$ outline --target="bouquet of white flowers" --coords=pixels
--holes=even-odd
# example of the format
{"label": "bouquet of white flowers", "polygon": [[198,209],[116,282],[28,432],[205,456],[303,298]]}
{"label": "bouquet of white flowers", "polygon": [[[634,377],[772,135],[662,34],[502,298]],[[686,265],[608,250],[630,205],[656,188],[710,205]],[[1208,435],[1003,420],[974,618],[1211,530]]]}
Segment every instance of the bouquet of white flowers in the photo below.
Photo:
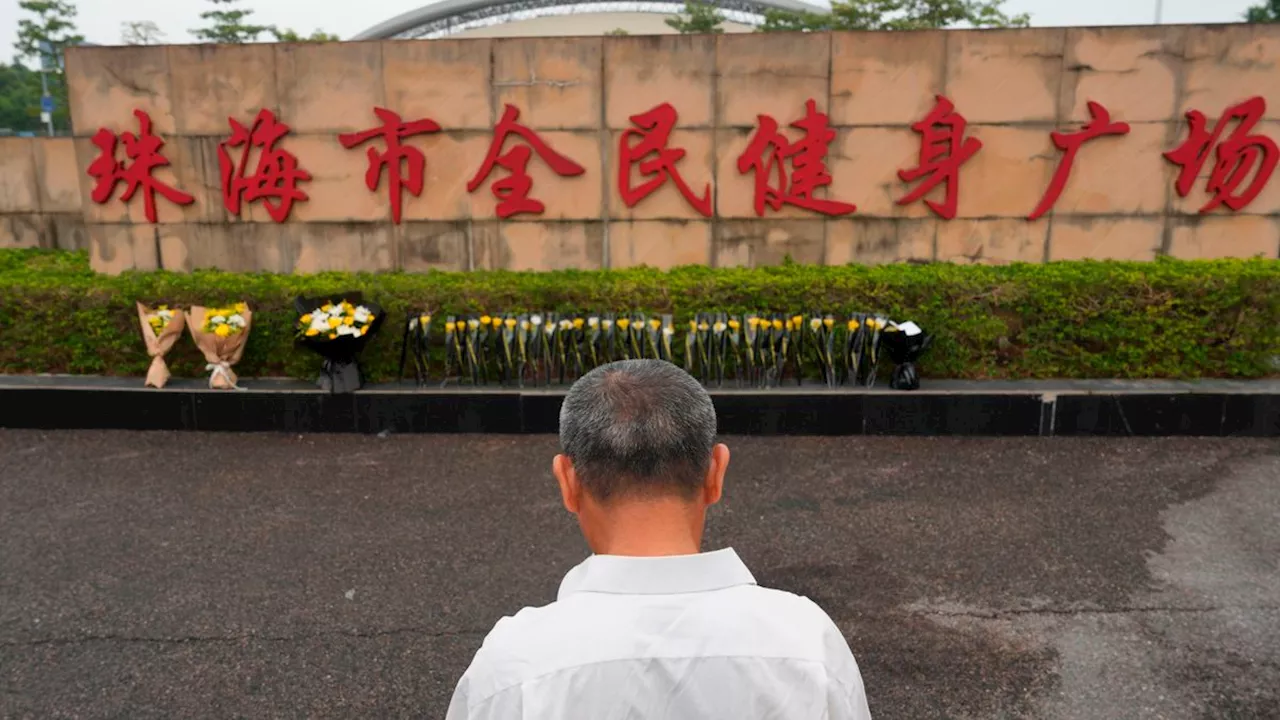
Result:
{"label": "bouquet of white flowers", "polygon": [[321,355],[324,360],[321,374],[317,381],[318,386],[333,393],[353,392],[363,386],[363,378],[357,362],[357,355],[374,335],[384,319],[381,307],[374,303],[364,302],[360,293],[347,293],[337,296],[313,298],[296,297],[295,307],[299,314],[296,332],[298,343]]}

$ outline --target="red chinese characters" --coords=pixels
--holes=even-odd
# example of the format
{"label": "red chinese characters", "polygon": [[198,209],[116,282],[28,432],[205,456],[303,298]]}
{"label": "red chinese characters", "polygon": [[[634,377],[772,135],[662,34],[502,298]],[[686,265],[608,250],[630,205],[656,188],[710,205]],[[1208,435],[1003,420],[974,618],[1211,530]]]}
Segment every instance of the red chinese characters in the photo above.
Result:
{"label": "red chinese characters", "polygon": [[968,122],[955,110],[953,103],[944,96],[939,95],[931,112],[922,120],[911,126],[921,137],[921,146],[917,168],[898,171],[899,178],[906,183],[922,180],[910,193],[897,201],[900,206],[917,201],[939,185],[945,183],[944,201],[940,203],[925,199],[925,204],[937,215],[946,219],[953,219],[957,211],[959,195],[959,171],[962,165],[982,148],[982,143],[978,139],[964,137]]}
{"label": "red chinese characters", "polygon": [[[482,165],[467,185],[468,192],[474,192],[489,176],[498,165],[510,173],[489,186],[499,201],[495,210],[500,219],[523,213],[541,214],[545,209],[545,204],[529,196],[533,182],[527,171],[529,162],[534,152],[557,174],[563,177],[582,175],[585,169],[568,158],[557,153],[532,130],[518,122],[519,110],[508,103],[501,119],[495,127],[494,137]],[[524,142],[504,153],[503,149],[507,140],[512,134]]]}
{"label": "red chinese characters", "polygon": [[[110,199],[119,183],[125,183],[126,187],[119,199],[127,204],[140,188],[143,194],[145,215],[150,223],[157,222],[155,194],[159,194],[172,203],[182,206],[194,203],[193,196],[163,183],[153,177],[153,172],[158,168],[169,166],[170,162],[160,152],[165,143],[161,138],[152,134],[152,120],[146,112],[135,109],[134,114],[139,124],[139,134],[124,132],[118,136],[105,128],[101,128],[91,139],[100,150],[100,155],[90,164],[87,173],[97,181],[91,193],[94,203],[103,204]],[[123,141],[127,164],[116,159],[117,141]]]}
{"label": "red chinese characters", "polygon": [[389,199],[391,206],[393,222],[399,224],[401,220],[403,195],[404,190],[419,198],[423,190],[426,162],[424,154],[416,148],[404,145],[402,141],[406,138],[422,134],[438,132],[442,129],[435,121],[426,118],[407,123],[396,113],[384,108],[374,108],[374,114],[384,123],[379,127],[360,132],[339,135],[339,140],[343,147],[349,149],[379,137],[384,141],[387,150],[381,152],[372,147],[367,150],[369,165],[366,175],[366,186],[372,191],[377,191],[384,169],[389,177]]}
{"label": "red chinese characters", "polygon": [[[233,118],[229,119],[232,132],[231,137],[219,144],[218,157],[224,206],[232,215],[240,216],[242,204],[262,200],[267,212],[274,222],[281,223],[287,219],[295,201],[305,201],[309,197],[297,187],[299,182],[310,181],[311,175],[300,168],[296,155],[276,147],[276,143],[291,131],[288,126],[278,121],[269,109],[261,109],[251,126],[247,127]],[[252,173],[247,174],[252,149],[259,150],[258,159]],[[230,149],[240,148],[238,163],[233,157]]]}
{"label": "red chinese characters", "polygon": [[[1166,159],[1181,167],[1175,187],[1180,196],[1187,197],[1212,152],[1216,146],[1216,159],[1207,182],[1206,191],[1213,196],[1199,211],[1206,214],[1222,204],[1234,211],[1243,210],[1263,190],[1280,160],[1280,150],[1271,138],[1252,132],[1266,112],[1266,103],[1263,97],[1255,97],[1228,108],[1210,133],[1207,128],[1207,119],[1203,113],[1193,110],[1186,114],[1190,127],[1187,139],[1181,146],[1165,154]],[[1225,130],[1234,120],[1239,122],[1226,139],[1221,138]],[[1246,186],[1241,187],[1251,175],[1253,180]]]}
{"label": "red chinese characters", "polygon": [[[701,197],[697,196],[675,166],[687,153],[682,149],[666,147],[677,120],[677,111],[668,103],[663,103],[646,112],[631,116],[630,121],[638,127],[624,130],[619,139],[618,191],[623,201],[629,209],[662,186],[668,179],[672,180],[685,199],[701,214],[708,217],[712,216],[711,186],[707,183]],[[631,182],[633,167],[638,165],[639,175],[649,178],[636,187]],[[634,144],[632,138],[638,139]]]}
{"label": "red chinese characters", "polygon": [[1130,133],[1130,125],[1122,122],[1111,122],[1110,115],[1106,108],[1097,103],[1090,101],[1087,105],[1092,119],[1079,131],[1074,133],[1052,132],[1051,137],[1055,145],[1065,153],[1057,168],[1045,193],[1035,210],[1028,216],[1028,220],[1035,220],[1042,216],[1052,208],[1061,194],[1069,177],[1076,156],[1083,144],[1096,138],[1108,135],[1124,135]]}
{"label": "red chinese characters", "polygon": [[853,204],[813,197],[816,191],[831,184],[832,179],[824,163],[829,145],[836,133],[830,128],[827,115],[817,111],[815,101],[811,99],[806,102],[806,115],[790,125],[805,134],[793,144],[780,130],[777,121],[766,115],[759,115],[757,129],[748,146],[736,161],[741,174],[754,173],[755,182],[754,209],[758,216],[763,216],[767,205],[776,211],[784,205],[791,205],[831,216],[838,216],[856,212]]}

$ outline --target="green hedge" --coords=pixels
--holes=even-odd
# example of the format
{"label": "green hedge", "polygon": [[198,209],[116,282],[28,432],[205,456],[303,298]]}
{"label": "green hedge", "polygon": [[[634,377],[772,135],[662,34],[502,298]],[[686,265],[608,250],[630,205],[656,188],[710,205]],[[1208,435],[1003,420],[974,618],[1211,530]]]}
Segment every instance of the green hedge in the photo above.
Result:
{"label": "green hedge", "polygon": [[[701,310],[740,312],[878,311],[898,320],[914,320],[938,337],[922,365],[924,377],[986,378],[1057,377],[1258,377],[1273,374],[1280,351],[1280,260],[1162,261],[1151,263],[1077,262],[986,267],[947,264],[827,267],[789,265],[758,269],[681,268],[667,272],[648,269],[603,272],[370,274],[333,273],[305,276],[204,271],[187,274],[148,272],[109,277],[92,274],[84,254],[7,249],[0,252],[0,372],[143,375],[148,363],[137,325],[134,301],[183,305],[249,301],[256,316],[247,351],[237,370],[244,376],[314,377],[319,360],[293,345],[293,297],[357,289],[384,307],[390,320],[364,354],[363,365],[372,380],[390,379],[398,368],[402,321],[411,309],[430,308],[437,314],[546,310],[557,311],[609,310],[676,313],[679,328],[689,313]],[[201,376],[203,364],[188,337],[169,355],[175,376]]]}

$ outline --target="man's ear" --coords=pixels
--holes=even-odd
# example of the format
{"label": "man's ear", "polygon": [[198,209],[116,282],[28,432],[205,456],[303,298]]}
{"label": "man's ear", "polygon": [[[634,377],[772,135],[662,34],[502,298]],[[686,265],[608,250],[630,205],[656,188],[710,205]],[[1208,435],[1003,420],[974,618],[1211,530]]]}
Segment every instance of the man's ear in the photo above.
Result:
{"label": "man's ear", "polygon": [[564,506],[570,513],[577,514],[580,508],[582,488],[577,476],[571,460],[567,455],[558,454],[554,457],[552,469],[559,485]]}
{"label": "man's ear", "polygon": [[705,505],[712,505],[718,502],[722,496],[725,475],[729,464],[730,454],[728,447],[723,444],[716,444],[713,449],[703,488],[703,501]]}

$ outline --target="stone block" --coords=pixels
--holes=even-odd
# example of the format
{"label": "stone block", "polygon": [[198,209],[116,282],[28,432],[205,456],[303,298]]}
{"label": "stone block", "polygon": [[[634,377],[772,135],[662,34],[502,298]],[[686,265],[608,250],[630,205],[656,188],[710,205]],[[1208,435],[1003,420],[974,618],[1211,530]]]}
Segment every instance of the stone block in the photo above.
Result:
{"label": "stone block", "polygon": [[1091,259],[1106,260],[1145,261],[1153,260],[1160,251],[1163,241],[1164,221],[1161,217],[1101,218],[1079,217],[1059,217],[1054,219],[1050,233],[1049,248],[1049,258],[1054,261]]}
{"label": "stone block", "polygon": [[[989,125],[969,127],[969,134],[982,142],[984,146],[961,167],[959,178],[959,199],[956,218],[1016,217],[1025,218],[1034,210],[1048,187],[1058,154],[1046,130]],[[944,191],[940,185],[928,197],[940,200]]]}
{"label": "stone block", "polygon": [[1166,26],[1125,28],[1071,28],[1067,30],[1065,70],[1062,80],[1061,108],[1063,124],[1081,124],[1091,120],[1087,104],[1091,100],[1107,108],[1113,120],[1131,122],[1164,122],[1178,113],[1178,84],[1183,68],[1183,50],[1186,28]]}
{"label": "stone block", "polygon": [[39,185],[36,170],[34,139],[28,138],[5,137],[0,139],[0,212],[9,213],[36,213],[40,211]]}
{"label": "stone block", "polygon": [[89,246],[88,234],[82,215],[78,212],[73,213],[58,213],[46,215],[47,232],[42,241],[42,246],[52,249],[71,251],[87,250]]}
{"label": "stone block", "polygon": [[332,271],[359,272],[374,272],[389,271],[395,269],[395,227],[387,223],[312,223],[293,225],[290,228],[295,236],[296,252],[293,272],[305,274]]}
{"label": "stone block", "polygon": [[[560,176],[534,153],[528,167],[533,186],[530,196],[546,205],[542,215],[513,215],[510,220],[600,219],[604,208],[600,140],[600,134],[596,132],[545,131],[539,134],[553,150],[581,166],[586,172],[575,176]],[[476,189],[474,196],[485,196],[497,203],[489,187],[499,178],[502,168],[496,168],[484,184]],[[512,138],[505,143],[507,148],[512,147],[516,140]],[[464,181],[470,179],[470,173]]]}
{"label": "stone block", "polygon": [[[225,136],[230,132],[229,117],[247,125],[251,123],[261,109],[277,110],[279,103],[277,93],[276,53],[273,46],[264,44],[226,45],[202,44],[169,47],[170,80],[177,133],[181,135],[210,135]],[[292,126],[292,117],[282,116],[278,120]]]}
{"label": "stone block", "polygon": [[1196,216],[1179,218],[1175,221],[1169,252],[1171,256],[1182,259],[1244,258],[1258,257],[1269,258],[1280,258],[1280,219],[1273,217],[1238,215],[1234,216]]}
{"label": "stone block", "polygon": [[631,127],[630,117],[668,102],[677,110],[680,128],[710,128],[713,123],[714,102],[713,85],[716,39],[714,35],[650,35],[642,36],[605,38],[604,48],[606,115],[609,128],[616,129]]}
{"label": "stone block", "polygon": [[498,235],[491,239],[477,237],[474,246],[475,268],[480,269],[541,270],[580,269],[600,269],[603,262],[603,240],[604,228],[602,222],[517,222],[513,223],[500,223]]}
{"label": "stone block", "polygon": [[602,38],[587,38],[558,37],[554,38],[505,38],[492,40],[493,66],[493,86],[495,97],[495,120],[502,115],[505,104],[510,104],[519,109],[521,123],[538,130],[600,128],[602,121]]}
{"label": "stone block", "polygon": [[[1139,214],[1150,215],[1163,213],[1172,192],[1176,168],[1164,158],[1171,126],[1167,123],[1132,123],[1129,135],[1100,137],[1084,144],[1076,155],[1068,181],[1053,210],[1057,216],[1080,214]],[[1050,175],[1063,159],[1064,153],[1052,146]],[[1075,131],[1079,125],[1066,130]]]}
{"label": "stone block", "polygon": [[1218,118],[1227,107],[1256,96],[1264,98],[1267,105],[1267,118],[1280,121],[1280,84],[1276,80],[1280,67],[1280,26],[1265,24],[1196,25],[1186,29],[1186,57],[1183,88],[1178,112],[1180,116],[1191,110],[1199,110],[1210,118]]}
{"label": "stone block", "polygon": [[831,42],[828,35],[792,33],[725,35],[718,38],[716,46],[716,70],[719,78],[716,102],[720,127],[755,128],[759,114],[773,116],[780,126],[786,126],[803,115],[806,100],[814,99],[820,111],[827,112]]}
{"label": "stone block", "polygon": [[[291,217],[293,221],[310,222],[382,221],[391,219],[391,186],[388,175],[391,167],[383,167],[376,190],[370,190],[366,184],[366,174],[370,162],[365,144],[347,150],[329,134],[288,136],[280,145],[301,159],[303,168],[309,171],[313,179],[299,186],[310,196],[308,200],[295,204]],[[256,206],[251,219],[261,222],[270,222],[264,210]],[[412,197],[406,190],[401,197],[405,203]],[[384,148],[377,144],[376,148],[380,153]]]}
{"label": "stone block", "polygon": [[[91,224],[87,226],[91,268],[96,272],[115,275],[128,270],[147,270],[166,269],[185,272],[193,268],[185,255],[185,248],[190,239],[193,228],[198,227],[177,223],[150,225],[110,224]],[[224,264],[218,264],[219,268],[230,269]]]}
{"label": "stone block", "polygon": [[76,136],[89,137],[103,127],[118,132],[140,130],[133,111],[140,110],[148,114],[152,123],[152,132],[169,140],[176,132],[171,89],[167,46],[130,46],[126,47],[73,47],[66,50],[66,72],[70,109]]}
{"label": "stone block", "polygon": [[614,268],[645,266],[663,269],[687,265],[708,265],[711,260],[711,223],[703,221],[625,221],[610,223],[608,230],[609,256],[609,267]]}
{"label": "stone block", "polygon": [[[377,42],[283,44],[274,46],[281,120],[289,124],[295,133],[335,133],[361,131],[377,127],[381,124],[374,114],[374,107],[386,107],[381,58],[381,44]],[[406,121],[417,119],[405,116]]]}
{"label": "stone block", "polygon": [[[857,217],[931,217],[931,212],[922,201],[903,206],[896,203],[915,186],[903,183],[898,176],[899,170],[914,167],[918,162],[920,137],[908,127],[855,127],[840,129],[831,149],[828,166],[833,180],[828,195],[857,206]],[[961,176],[962,186],[969,179],[963,170]]]}
{"label": "stone block", "polygon": [[[634,207],[627,207],[620,193],[621,149],[620,142],[623,132],[616,131],[611,134],[609,148],[611,169],[607,181],[610,193],[609,216],[615,219],[706,219],[682,193],[673,175],[664,172],[641,175],[641,165],[657,157],[657,153],[651,153],[636,160],[631,166],[630,181],[633,190],[666,175],[666,180],[649,195],[638,201]],[[684,150],[686,155],[676,163],[675,169],[694,197],[699,200],[708,195],[713,208],[716,195],[713,180],[715,169],[714,132],[710,130],[677,130],[671,134],[667,148]],[[644,138],[632,134],[626,142],[634,148]]]}
{"label": "stone block", "polygon": [[934,243],[938,222],[931,219],[900,219],[856,217],[827,221],[824,265],[873,264],[932,261],[934,256]]}
{"label": "stone block", "polygon": [[[39,203],[42,211],[48,213],[79,213],[81,209],[81,172],[77,162],[74,139],[61,137],[36,139],[33,143],[35,168],[39,183]],[[0,144],[0,157],[5,152]]]}
{"label": "stone block", "polygon": [[398,241],[400,269],[410,272],[423,272],[431,270],[461,271],[471,269],[473,243],[492,244],[497,238],[498,230],[496,221],[485,221],[458,220],[449,222],[406,222],[401,227]]}
{"label": "stone block", "polygon": [[[497,201],[490,189],[491,184],[507,174],[505,169],[496,167],[489,179],[473,192],[468,192],[467,185],[472,176],[481,168],[493,137],[488,131],[442,132],[423,137],[418,145],[426,159],[425,181],[422,196],[417,198],[405,195],[404,218],[408,220],[450,220],[494,218]],[[535,185],[534,193],[542,193],[549,189]],[[533,159],[531,165],[537,164],[541,160]],[[508,145],[513,145],[516,141],[508,140]]]}
{"label": "stone block", "polygon": [[946,62],[946,32],[922,31],[917,32],[867,33],[834,33],[831,38],[831,119],[834,125],[909,125],[922,119],[932,107],[936,95],[943,94]]}
{"label": "stone block", "polygon": [[1066,33],[1065,29],[1019,29],[996,31],[984,30],[948,31],[948,48],[946,94],[955,105],[957,111],[971,123],[1050,122],[1056,121]]}
{"label": "stone block", "polygon": [[819,264],[823,262],[824,250],[825,220],[772,220],[768,221],[724,221],[716,224],[713,250],[715,267],[757,267],[783,264],[787,259],[802,264]]}
{"label": "stone block", "polygon": [[28,213],[8,213],[0,214],[0,249],[19,248],[34,248],[46,245],[47,225],[46,217],[38,213],[30,212]]}
{"label": "stone block", "polygon": [[287,273],[293,271],[297,250],[297,225],[278,226],[249,223],[199,224],[186,226],[187,231],[184,237],[175,236],[160,244],[165,267],[172,270],[190,271],[214,267],[233,272],[266,272]]}
{"label": "stone block", "polygon": [[394,110],[407,120],[430,118],[447,131],[462,129],[490,129],[497,118],[493,108],[493,97],[490,86],[491,44],[487,39],[437,39],[433,40],[387,42],[382,44],[383,77],[386,89],[386,106]]}
{"label": "stone block", "polygon": [[1044,218],[1034,222],[1019,218],[1004,219],[959,219],[939,223],[937,238],[937,260],[965,264],[1005,264],[1015,262],[1038,263],[1044,259],[1049,221]]}

